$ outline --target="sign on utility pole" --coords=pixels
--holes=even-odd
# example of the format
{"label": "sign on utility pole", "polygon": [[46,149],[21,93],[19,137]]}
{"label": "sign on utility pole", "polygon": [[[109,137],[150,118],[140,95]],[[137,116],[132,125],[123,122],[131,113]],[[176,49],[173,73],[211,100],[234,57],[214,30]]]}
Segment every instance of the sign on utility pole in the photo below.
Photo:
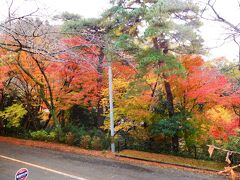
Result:
{"label": "sign on utility pole", "polygon": [[108,57],[108,69],[109,85],[109,99],[110,115],[110,122],[111,138],[111,149],[112,153],[115,153],[115,149],[114,136],[115,132],[114,131],[114,124],[113,107],[113,86],[112,79],[113,81],[112,74],[112,67],[111,56],[108,52],[107,59]]}

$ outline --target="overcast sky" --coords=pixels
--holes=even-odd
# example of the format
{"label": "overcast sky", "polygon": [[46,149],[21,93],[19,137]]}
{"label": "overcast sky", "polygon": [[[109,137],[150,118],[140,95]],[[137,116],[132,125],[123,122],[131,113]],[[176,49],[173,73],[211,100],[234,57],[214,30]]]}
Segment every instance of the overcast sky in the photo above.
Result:
{"label": "overcast sky", "polygon": [[[41,8],[46,9],[42,11],[45,16],[47,11],[50,16],[66,11],[79,14],[85,17],[98,17],[106,9],[110,6],[109,0],[37,0],[37,5]],[[237,59],[238,51],[237,45],[233,43],[229,42],[224,44],[223,46],[219,47],[222,43],[222,40],[225,36],[223,27],[213,22],[208,21],[204,21],[204,25],[201,29],[202,35],[205,40],[205,46],[212,48],[208,57],[212,58],[224,56],[231,60],[233,59]],[[224,17],[234,23],[240,23],[240,8],[237,3],[237,0],[216,0],[216,8],[220,13]],[[36,2],[28,0],[15,0],[15,6],[12,8],[22,12],[34,10],[36,7]],[[0,19],[6,18],[6,11],[7,7],[6,4],[12,0],[0,0]],[[21,4],[21,6],[18,5]]]}

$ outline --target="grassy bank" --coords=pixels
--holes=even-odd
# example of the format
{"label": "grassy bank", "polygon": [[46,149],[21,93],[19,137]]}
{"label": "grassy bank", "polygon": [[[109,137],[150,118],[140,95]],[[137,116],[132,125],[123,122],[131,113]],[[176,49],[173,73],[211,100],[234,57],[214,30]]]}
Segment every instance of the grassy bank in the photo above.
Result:
{"label": "grassy bank", "polygon": [[170,155],[159,154],[153,153],[144,152],[140,151],[128,150],[124,150],[117,154],[120,156],[137,159],[162,163],[170,164],[174,165],[178,165],[186,167],[190,167],[200,169],[208,170],[219,171],[223,170],[226,165],[227,164],[223,162],[223,163],[211,161],[201,160],[194,159],[181,157]]}

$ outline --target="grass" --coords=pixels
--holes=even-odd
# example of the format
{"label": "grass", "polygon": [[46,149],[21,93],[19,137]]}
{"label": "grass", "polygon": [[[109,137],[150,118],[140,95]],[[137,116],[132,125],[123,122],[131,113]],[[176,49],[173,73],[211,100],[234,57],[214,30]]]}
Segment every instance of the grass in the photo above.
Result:
{"label": "grass", "polygon": [[139,159],[156,162],[165,163],[169,164],[178,165],[182,166],[195,168],[207,170],[220,171],[224,169],[225,166],[226,168],[226,163],[223,162],[223,163],[211,161],[201,160],[194,159],[181,157],[177,156],[160,154],[144,152],[140,151],[128,150],[124,150],[117,154],[124,157]]}

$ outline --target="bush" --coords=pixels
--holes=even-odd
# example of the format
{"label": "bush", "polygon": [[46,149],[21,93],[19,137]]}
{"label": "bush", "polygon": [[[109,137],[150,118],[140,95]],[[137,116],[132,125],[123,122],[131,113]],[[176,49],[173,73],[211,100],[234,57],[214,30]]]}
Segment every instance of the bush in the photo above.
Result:
{"label": "bush", "polygon": [[[80,141],[82,137],[88,134],[84,127],[82,127],[80,128],[69,123],[70,124],[66,124],[66,125],[63,129],[63,133],[67,134],[71,133],[74,136],[73,145],[80,145]],[[67,139],[67,135],[65,135],[65,140],[64,142],[68,141]]]}
{"label": "bush", "polygon": [[102,138],[102,147],[103,145],[102,149],[106,150],[110,149],[111,139],[111,138],[108,134],[104,134],[106,135]]}
{"label": "bush", "polygon": [[84,135],[81,139],[80,143],[80,147],[88,149],[90,147],[90,143],[91,139],[90,135]]}
{"label": "bush", "polygon": [[102,137],[104,135],[102,131],[96,128],[91,129],[89,132],[88,130],[88,134],[92,137],[96,136],[97,137]]}
{"label": "bush", "polygon": [[30,133],[32,138],[35,140],[47,140],[48,138],[48,133],[44,130],[40,130],[38,131],[32,132]]}
{"label": "bush", "polygon": [[91,144],[91,148],[95,149],[96,150],[102,150],[103,147],[101,138],[96,136],[95,135],[92,139]]}
{"label": "bush", "polygon": [[6,121],[7,121],[6,126],[7,127],[9,128],[14,127],[19,127],[22,119],[23,119],[23,118],[27,113],[27,112],[23,106],[22,104],[13,104],[12,106],[6,107],[4,111],[0,111],[0,120],[2,119]]}
{"label": "bush", "polygon": [[31,132],[30,134],[32,138],[32,139],[36,140],[47,141],[52,141],[56,140],[56,132],[53,131],[48,134],[45,130],[38,130],[40,131]]}
{"label": "bush", "polygon": [[71,132],[70,132],[66,134],[66,143],[69,145],[73,145],[74,143],[75,137],[73,133]]}
{"label": "bush", "polygon": [[30,132],[27,130],[21,127],[9,127],[11,128],[5,127],[1,133],[1,135],[6,136],[18,137],[20,138],[27,139],[31,138]]}
{"label": "bush", "polygon": [[57,137],[57,133],[54,131],[53,131],[49,133],[48,137],[48,141],[55,141]]}

